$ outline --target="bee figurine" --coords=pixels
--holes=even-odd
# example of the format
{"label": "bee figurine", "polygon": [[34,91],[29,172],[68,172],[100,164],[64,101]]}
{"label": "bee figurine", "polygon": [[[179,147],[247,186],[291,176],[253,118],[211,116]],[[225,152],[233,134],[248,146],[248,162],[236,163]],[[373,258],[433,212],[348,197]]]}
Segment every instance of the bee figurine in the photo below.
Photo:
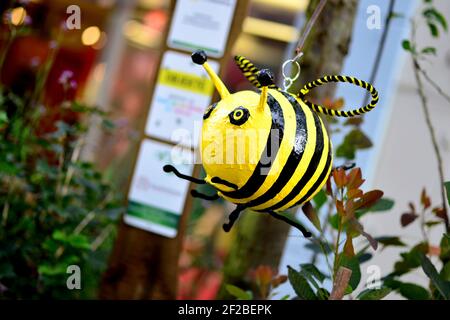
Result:
{"label": "bee figurine", "polygon": [[[209,184],[218,191],[213,195],[202,194],[194,190],[190,191],[192,196],[214,201],[220,197],[237,205],[229,216],[229,222],[223,225],[223,229],[228,232],[243,210],[247,208],[257,212],[266,212],[274,217],[285,221],[297,228],[307,237],[311,235],[302,225],[287,218],[279,213],[292,207],[305,204],[317,194],[326,182],[332,170],[333,155],[331,142],[325,126],[318,113],[331,116],[350,117],[363,114],[373,109],[378,101],[378,93],[371,84],[349,76],[326,76],[305,85],[297,95],[284,91],[274,84],[272,74],[268,69],[259,70],[248,60],[240,55],[235,57],[236,63],[247,79],[257,88],[259,92],[241,91],[231,94],[218,76],[209,66],[205,52],[200,50],[192,54],[193,62],[204,67],[221,97],[220,101],[209,106],[204,113],[201,140],[201,157],[206,176],[204,180],[182,174],[170,165],[163,166],[164,172],[172,172],[180,178],[199,184]],[[364,88],[370,92],[372,99],[370,103],[364,107],[349,111],[332,110],[312,103],[304,98],[312,88],[329,82],[348,82]],[[236,136],[248,139],[237,149]]]}

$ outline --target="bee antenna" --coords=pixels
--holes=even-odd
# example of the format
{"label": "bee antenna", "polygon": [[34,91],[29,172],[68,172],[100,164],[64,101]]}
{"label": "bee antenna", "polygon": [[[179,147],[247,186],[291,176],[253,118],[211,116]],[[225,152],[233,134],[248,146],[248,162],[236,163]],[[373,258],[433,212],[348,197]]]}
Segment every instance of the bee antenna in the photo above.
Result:
{"label": "bee antenna", "polygon": [[219,93],[222,99],[231,94],[229,92],[228,90],[222,81],[219,77],[207,62],[207,56],[204,50],[198,50],[193,53],[192,52],[191,58],[194,63],[200,65],[202,65],[208,74],[215,87]]}
{"label": "bee antenna", "polygon": [[258,82],[262,85],[260,100],[258,104],[258,109],[262,111],[263,111],[265,106],[267,102],[268,90],[268,86],[272,85],[274,82],[274,77],[272,72],[268,69],[263,69],[258,72],[257,78]]}

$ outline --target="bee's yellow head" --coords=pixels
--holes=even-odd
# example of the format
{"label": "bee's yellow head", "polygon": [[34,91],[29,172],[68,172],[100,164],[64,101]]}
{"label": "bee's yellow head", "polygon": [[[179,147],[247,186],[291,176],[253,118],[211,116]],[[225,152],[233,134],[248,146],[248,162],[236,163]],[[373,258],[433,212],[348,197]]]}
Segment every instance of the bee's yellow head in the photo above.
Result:
{"label": "bee's yellow head", "polygon": [[217,75],[208,64],[206,54],[202,51],[197,51],[191,56],[194,63],[202,65],[209,75],[221,97],[220,101],[209,106],[204,113],[201,141],[201,149],[202,163],[207,175],[206,181],[220,191],[231,191],[242,187],[254,171],[267,142],[271,128],[272,119],[270,109],[267,104],[268,94],[268,85],[273,83],[272,74],[267,70],[261,70],[258,75],[258,81],[262,84],[261,93],[250,91],[242,91],[231,94]]}

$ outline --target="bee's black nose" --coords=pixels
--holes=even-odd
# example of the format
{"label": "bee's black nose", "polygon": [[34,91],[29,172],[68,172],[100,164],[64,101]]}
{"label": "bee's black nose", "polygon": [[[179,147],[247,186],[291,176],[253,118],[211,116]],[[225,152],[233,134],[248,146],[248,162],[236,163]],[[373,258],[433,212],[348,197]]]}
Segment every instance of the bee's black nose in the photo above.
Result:
{"label": "bee's black nose", "polygon": [[207,56],[205,51],[201,50],[198,50],[191,54],[192,61],[196,64],[201,65],[203,65],[207,60]]}
{"label": "bee's black nose", "polygon": [[272,71],[268,69],[263,69],[259,71],[257,77],[258,82],[263,86],[268,86],[274,83],[274,77]]}

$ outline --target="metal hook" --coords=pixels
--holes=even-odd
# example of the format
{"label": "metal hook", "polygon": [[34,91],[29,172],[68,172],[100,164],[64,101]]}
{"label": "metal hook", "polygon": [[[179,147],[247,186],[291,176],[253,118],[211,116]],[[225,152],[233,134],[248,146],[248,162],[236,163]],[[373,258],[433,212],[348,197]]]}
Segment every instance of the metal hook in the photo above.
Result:
{"label": "metal hook", "polygon": [[[282,66],[282,75],[284,79],[284,84],[283,82],[284,90],[284,91],[288,91],[294,82],[294,81],[298,79],[300,74],[301,70],[300,64],[296,61],[297,57],[293,59],[289,59],[284,62]],[[289,64],[291,63],[296,66],[296,70],[293,76],[292,77],[287,75],[287,71],[286,69],[288,64]],[[303,53],[299,53],[298,58],[300,58],[303,54]]]}

